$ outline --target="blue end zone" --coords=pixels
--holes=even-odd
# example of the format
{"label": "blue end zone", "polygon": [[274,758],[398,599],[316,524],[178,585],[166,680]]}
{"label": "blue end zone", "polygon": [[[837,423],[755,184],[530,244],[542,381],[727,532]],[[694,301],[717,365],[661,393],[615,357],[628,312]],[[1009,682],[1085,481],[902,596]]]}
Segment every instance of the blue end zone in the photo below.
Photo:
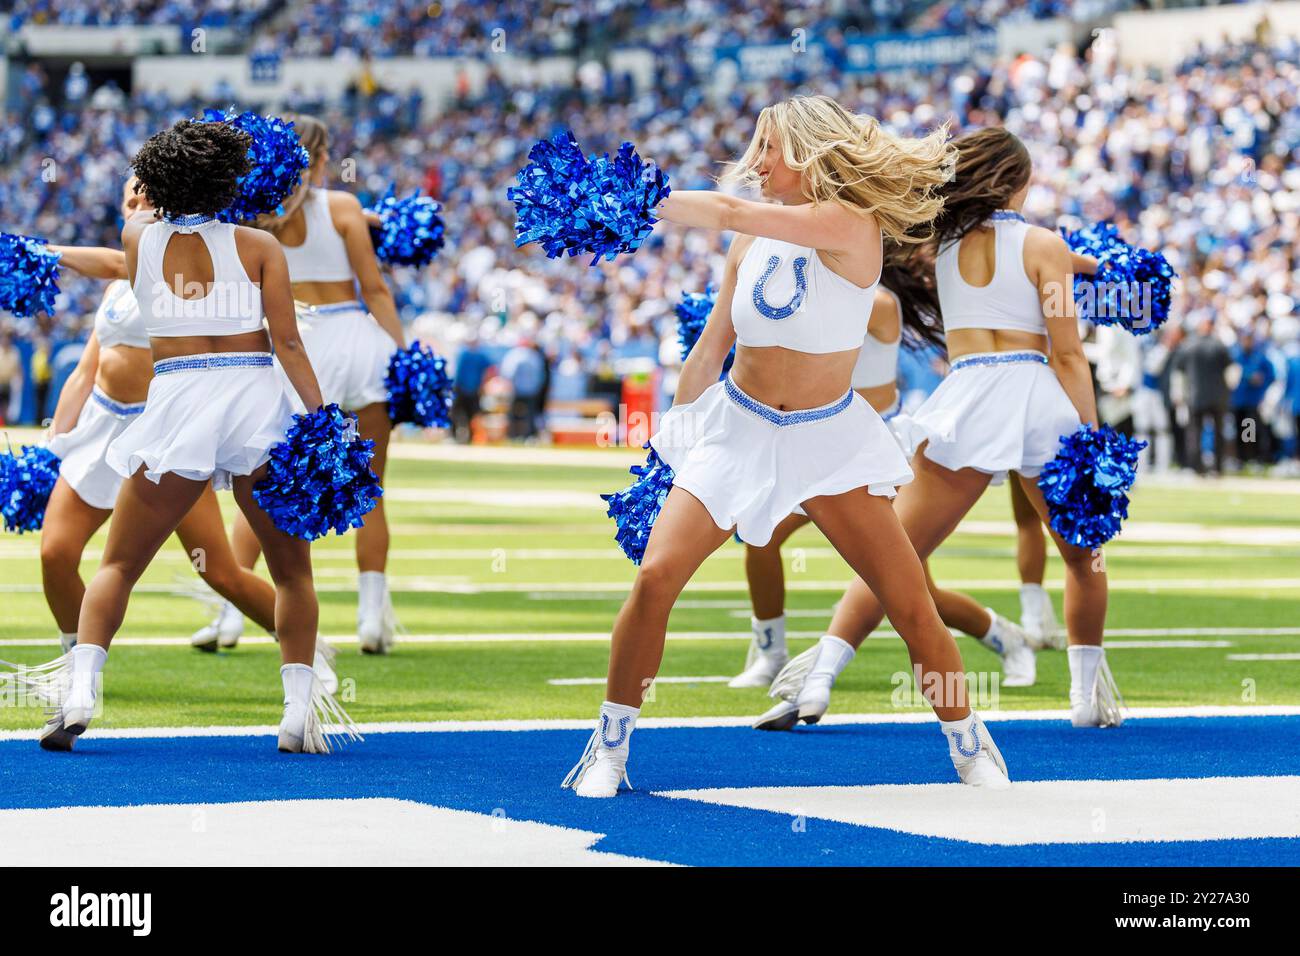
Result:
{"label": "blue end zone", "polygon": [[[1261,839],[1112,844],[983,845],[809,818],[805,832],[793,832],[789,815],[651,796],[651,791],[730,787],[811,786],[954,782],[945,746],[933,724],[830,725],[786,734],[757,732],[746,728],[642,729],[636,731],[630,775],[638,790],[609,801],[587,801],[559,789],[559,781],[581,752],[586,731],[379,733],[330,757],[279,755],[270,737],[96,739],[93,730],[72,755],[43,753],[33,741],[0,741],[0,808],[197,803],[324,798],[390,797],[605,833],[596,850],[694,865],[1300,865],[1300,839]],[[1191,778],[1219,776],[1300,775],[1300,717],[1136,719],[1117,730],[1077,731],[1060,721],[997,722],[992,726],[1016,780]]]}

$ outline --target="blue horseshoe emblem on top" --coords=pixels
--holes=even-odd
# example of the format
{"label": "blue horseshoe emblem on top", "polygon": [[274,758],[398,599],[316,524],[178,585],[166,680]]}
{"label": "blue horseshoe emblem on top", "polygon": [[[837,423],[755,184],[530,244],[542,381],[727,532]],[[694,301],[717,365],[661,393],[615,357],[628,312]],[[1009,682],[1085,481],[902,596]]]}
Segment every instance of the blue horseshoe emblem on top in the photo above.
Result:
{"label": "blue horseshoe emblem on top", "polygon": [[754,286],[752,298],[755,309],[766,318],[773,320],[785,319],[797,312],[801,306],[807,290],[807,282],[805,270],[809,260],[802,256],[793,259],[793,267],[795,278],[795,290],[789,302],[785,306],[773,307],[767,302],[765,292],[766,283],[776,271],[781,262],[781,257],[773,255],[769,257],[765,271]]}
{"label": "blue horseshoe emblem on top", "polygon": [[611,740],[609,736],[609,715],[601,713],[601,727],[600,731],[603,744],[608,748],[617,748],[626,740],[628,731],[627,727],[630,720],[630,716],[624,716],[618,719],[618,731],[616,739]]}

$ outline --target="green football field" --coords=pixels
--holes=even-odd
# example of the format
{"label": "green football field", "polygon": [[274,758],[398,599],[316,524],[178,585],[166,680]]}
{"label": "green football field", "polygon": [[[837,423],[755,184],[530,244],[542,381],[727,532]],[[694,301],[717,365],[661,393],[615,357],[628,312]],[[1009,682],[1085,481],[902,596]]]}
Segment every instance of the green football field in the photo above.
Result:
{"label": "green football field", "polygon": [[[396,446],[387,488],[394,544],[388,573],[404,635],[387,658],[361,656],[353,638],[356,578],[350,539],[330,537],[314,548],[323,633],[337,643],[346,707],[358,722],[591,717],[602,698],[608,631],[635,570],[616,548],[598,493],[624,486],[635,455],[627,451],[461,448],[410,443]],[[1113,670],[1129,706],[1300,705],[1300,484],[1253,479],[1152,481],[1136,490],[1126,533],[1106,550],[1112,589],[1107,640]],[[277,649],[250,623],[239,648],[212,656],[190,650],[187,635],[208,620],[209,609],[186,594],[198,580],[174,540],[160,555],[137,590],[107,668],[103,727],[274,724],[278,719],[280,687]],[[736,673],[744,662],[749,616],[740,545],[728,544],[709,560],[674,610],[662,678],[700,678],[660,683],[643,713],[667,717],[758,714],[769,704],[763,690],[732,691],[717,679]],[[937,580],[974,596],[1014,619],[1019,611],[1009,500],[1005,488],[993,488],[932,563]],[[56,633],[41,593],[37,535],[0,536],[0,658],[32,664],[57,655]],[[801,530],[786,547],[791,652],[808,647],[822,632],[849,576],[844,565],[814,529]],[[833,707],[840,714],[897,710],[895,676],[909,667],[902,643],[888,631],[871,640],[838,682]],[[1000,690],[1000,709],[1065,707],[1068,678],[1064,653],[1043,652],[1035,688]],[[971,671],[997,671],[997,658],[965,637],[959,643]],[[41,717],[29,708],[0,707],[0,729],[35,728]],[[1047,583],[1060,612],[1061,563],[1049,557]],[[82,568],[88,578],[98,557],[102,536],[93,541]]]}

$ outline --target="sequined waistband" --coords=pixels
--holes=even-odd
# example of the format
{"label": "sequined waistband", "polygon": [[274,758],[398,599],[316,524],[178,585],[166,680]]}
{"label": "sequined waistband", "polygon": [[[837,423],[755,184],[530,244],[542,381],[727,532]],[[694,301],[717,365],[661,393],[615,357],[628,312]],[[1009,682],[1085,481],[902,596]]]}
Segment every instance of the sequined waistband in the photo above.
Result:
{"label": "sequined waistband", "polygon": [[952,363],[951,368],[952,372],[971,367],[1029,363],[1047,365],[1048,361],[1047,355],[1034,350],[1014,351],[970,354],[957,359]]}
{"label": "sequined waistband", "polygon": [[829,418],[845,410],[851,403],[855,394],[851,389],[842,398],[824,406],[790,411],[779,410],[765,404],[750,396],[733,383],[732,378],[728,377],[724,381],[725,393],[730,400],[752,413],[779,427],[783,427],[819,421]]}
{"label": "sequined waistband", "polygon": [[143,411],[145,406],[144,402],[127,404],[117,402],[104,393],[100,388],[94,387],[91,393],[91,399],[113,414],[124,417],[136,415]]}
{"label": "sequined waistband", "polygon": [[353,312],[364,312],[365,308],[362,303],[356,300],[348,301],[323,305],[309,305],[301,310],[301,316],[306,317],[323,316]]}
{"label": "sequined waistband", "polygon": [[233,353],[210,353],[162,360],[154,364],[154,372],[156,376],[182,371],[248,367],[270,367],[273,363],[271,355],[267,353]]}

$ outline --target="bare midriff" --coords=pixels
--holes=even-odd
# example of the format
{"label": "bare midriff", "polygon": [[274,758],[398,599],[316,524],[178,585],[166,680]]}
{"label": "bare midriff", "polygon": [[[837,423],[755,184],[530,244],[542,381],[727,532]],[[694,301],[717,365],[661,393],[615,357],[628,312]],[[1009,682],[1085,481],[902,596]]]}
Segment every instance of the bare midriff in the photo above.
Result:
{"label": "bare midriff", "polygon": [[351,280],[336,280],[334,281],[308,281],[292,283],[292,293],[295,300],[311,305],[321,306],[356,300],[358,296],[355,283]]}
{"label": "bare midriff", "polygon": [[116,402],[127,404],[136,404],[146,400],[149,383],[153,376],[151,349],[122,345],[107,347],[101,347],[97,364],[95,383],[99,390]]}
{"label": "bare midriff", "polygon": [[849,391],[853,369],[856,363],[858,350],[854,349],[838,352],[818,354],[797,351],[777,346],[765,347],[737,346],[736,359],[730,374],[737,387],[756,400],[781,411],[814,408],[832,403]]}
{"label": "bare midriff", "polygon": [[953,361],[965,355],[983,353],[1032,350],[1046,354],[1048,350],[1048,336],[1017,330],[1001,330],[968,328],[950,331],[946,335],[949,360]]}
{"label": "bare midriff", "polygon": [[173,337],[151,337],[152,358],[155,362],[167,359],[212,353],[233,352],[271,352],[270,335],[263,329],[230,335],[187,336]]}

